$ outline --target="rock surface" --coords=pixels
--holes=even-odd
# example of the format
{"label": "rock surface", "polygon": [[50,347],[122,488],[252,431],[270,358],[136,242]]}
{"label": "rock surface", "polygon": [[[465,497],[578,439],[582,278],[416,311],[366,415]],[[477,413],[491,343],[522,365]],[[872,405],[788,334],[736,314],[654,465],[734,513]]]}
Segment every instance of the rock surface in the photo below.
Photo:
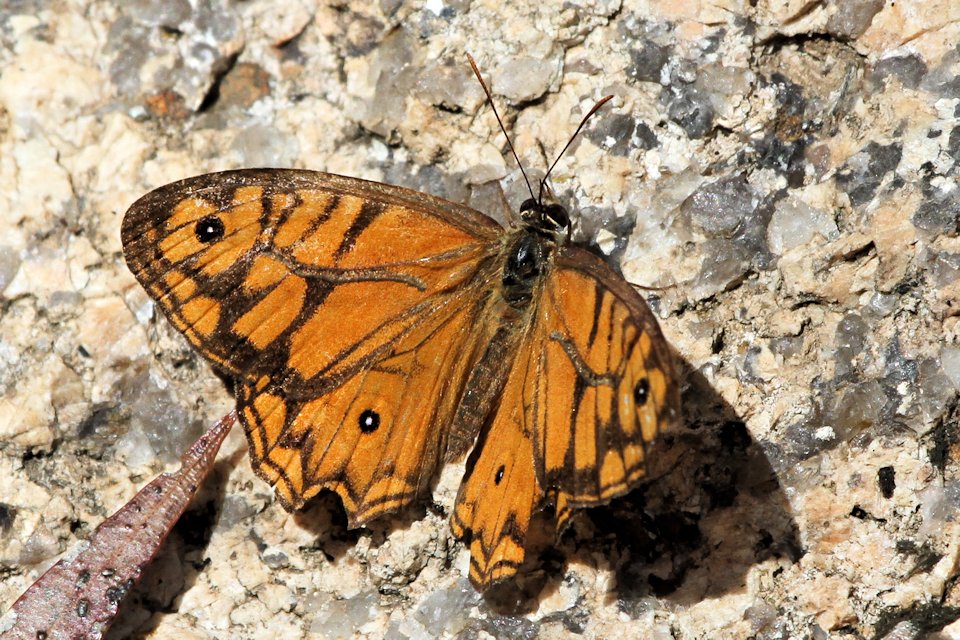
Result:
{"label": "rock surface", "polygon": [[315,3],[161,1],[44,3],[26,0],[0,6],[0,478],[0,614],[46,568],[175,459],[196,435],[233,406],[224,385],[164,320],[124,266],[118,234],[123,211],[144,192],[180,177],[243,166],[298,166],[402,184],[497,213],[499,180],[513,208],[524,198],[523,182],[464,59],[470,51],[487,75],[522,161],[539,176],[596,99],[615,95],[552,173],[553,188],[577,213],[576,239],[599,248],[645,291],[681,361],[686,426],[656,447],[663,471],[626,497],[578,517],[556,545],[543,540],[518,587],[478,596],[465,580],[466,553],[446,525],[463,466],[451,465],[422,506],[359,530],[348,530],[336,499],[323,497],[302,514],[288,515],[251,471],[239,431],[227,439],[214,481],[183,519],[111,633],[111,638],[617,638],[960,638],[960,469],[957,465],[960,370],[960,4],[955,2],[579,0],[561,4],[451,0]]}

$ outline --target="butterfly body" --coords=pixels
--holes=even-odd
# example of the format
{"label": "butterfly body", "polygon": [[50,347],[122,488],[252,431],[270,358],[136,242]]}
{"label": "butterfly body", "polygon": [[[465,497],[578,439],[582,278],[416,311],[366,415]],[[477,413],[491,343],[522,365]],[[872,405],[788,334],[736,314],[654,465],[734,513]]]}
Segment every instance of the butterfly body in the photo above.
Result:
{"label": "butterfly body", "polygon": [[471,544],[471,580],[480,588],[514,574],[524,558],[524,541],[532,513],[548,504],[555,506],[558,530],[574,509],[600,504],[631,489],[645,474],[650,442],[679,419],[679,401],[668,348],[650,311],[635,290],[595,256],[567,243],[569,216],[558,204],[523,203],[519,225],[510,231],[468,207],[398,187],[310,171],[267,169],[206,174],[159,188],[132,204],[121,225],[124,253],[132,271],[172,323],[213,364],[232,380],[255,471],[274,486],[282,506],[295,510],[324,488],[340,494],[351,527],[402,508],[424,494],[441,463],[467,455],[466,471],[451,518],[453,533]]}
{"label": "butterfly body", "polygon": [[548,267],[554,248],[553,243],[532,230],[523,229],[507,247],[507,258],[503,267],[503,273],[501,294],[506,302],[512,307],[521,309],[529,305],[538,281]]}

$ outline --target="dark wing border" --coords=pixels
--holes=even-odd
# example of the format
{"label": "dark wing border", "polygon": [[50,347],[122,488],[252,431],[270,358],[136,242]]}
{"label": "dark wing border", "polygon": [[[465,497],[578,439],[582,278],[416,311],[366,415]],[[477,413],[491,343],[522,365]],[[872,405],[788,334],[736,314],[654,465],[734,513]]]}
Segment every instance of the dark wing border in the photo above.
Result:
{"label": "dark wing border", "polygon": [[127,211],[122,221],[122,237],[124,246],[143,229],[143,220],[155,218],[157,210],[167,213],[180,201],[193,195],[205,195],[212,190],[232,193],[235,188],[245,186],[260,186],[271,193],[283,192],[314,188],[335,191],[363,198],[423,211],[483,240],[493,240],[504,230],[495,220],[473,208],[425,193],[394,185],[329,173],[301,169],[259,168],[221,171],[203,174],[175,181],[152,190],[134,202]]}

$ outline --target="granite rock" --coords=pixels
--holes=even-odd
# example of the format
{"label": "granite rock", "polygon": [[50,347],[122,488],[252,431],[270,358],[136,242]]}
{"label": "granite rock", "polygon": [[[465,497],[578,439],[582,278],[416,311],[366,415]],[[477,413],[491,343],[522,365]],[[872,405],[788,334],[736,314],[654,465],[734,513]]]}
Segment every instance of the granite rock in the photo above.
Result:
{"label": "granite rock", "polygon": [[604,507],[578,514],[560,540],[532,535],[532,561],[516,584],[479,595],[465,581],[467,553],[446,524],[464,466],[444,470],[431,497],[394,518],[349,531],[338,500],[323,495],[301,514],[287,514],[250,468],[240,432],[227,439],[215,474],[126,605],[111,638],[614,638],[960,638],[960,466],[960,194],[960,53],[960,4],[952,0],[930,2],[579,0],[560,5],[432,0],[423,3],[154,1],[41,3],[24,0],[0,6],[0,439],[0,614],[45,568],[177,457],[193,436],[233,406],[228,388],[163,318],[123,264],[119,236],[121,215],[139,195],[172,180],[212,170],[257,165],[306,167],[402,184],[475,205],[502,219],[501,186],[513,210],[529,194],[464,55],[476,56],[522,161],[533,179],[543,175],[586,111],[604,95],[614,95],[550,175],[553,189],[574,211],[575,238],[601,252],[648,298],[678,356],[685,425],[652,449],[652,480]]}

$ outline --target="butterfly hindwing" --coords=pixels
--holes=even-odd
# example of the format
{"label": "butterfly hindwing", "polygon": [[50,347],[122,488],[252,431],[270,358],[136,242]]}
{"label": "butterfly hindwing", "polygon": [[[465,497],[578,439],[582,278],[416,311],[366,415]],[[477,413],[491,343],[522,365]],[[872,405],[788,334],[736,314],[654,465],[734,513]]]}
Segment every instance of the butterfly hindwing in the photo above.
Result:
{"label": "butterfly hindwing", "polygon": [[351,527],[400,508],[420,494],[433,475],[446,447],[447,428],[474,358],[474,350],[485,341],[479,334],[484,329],[471,323],[478,310],[467,304],[456,310],[435,313],[397,340],[383,358],[325,394],[306,397],[266,379],[255,385],[243,385],[239,391],[239,410],[249,428],[252,464],[267,481],[276,485],[278,498],[290,510],[298,508],[322,488],[334,490],[341,496]]}
{"label": "butterfly hindwing", "polygon": [[525,541],[531,517],[542,502],[543,490],[537,478],[533,440],[534,433],[533,416],[528,410],[530,386],[526,384],[526,377],[534,368],[531,361],[536,352],[536,344],[520,339],[517,353],[510,367],[496,411],[485,426],[467,463],[467,469],[460,488],[451,520],[452,531],[457,538],[470,537],[470,580],[480,589],[516,573],[525,556]]}

